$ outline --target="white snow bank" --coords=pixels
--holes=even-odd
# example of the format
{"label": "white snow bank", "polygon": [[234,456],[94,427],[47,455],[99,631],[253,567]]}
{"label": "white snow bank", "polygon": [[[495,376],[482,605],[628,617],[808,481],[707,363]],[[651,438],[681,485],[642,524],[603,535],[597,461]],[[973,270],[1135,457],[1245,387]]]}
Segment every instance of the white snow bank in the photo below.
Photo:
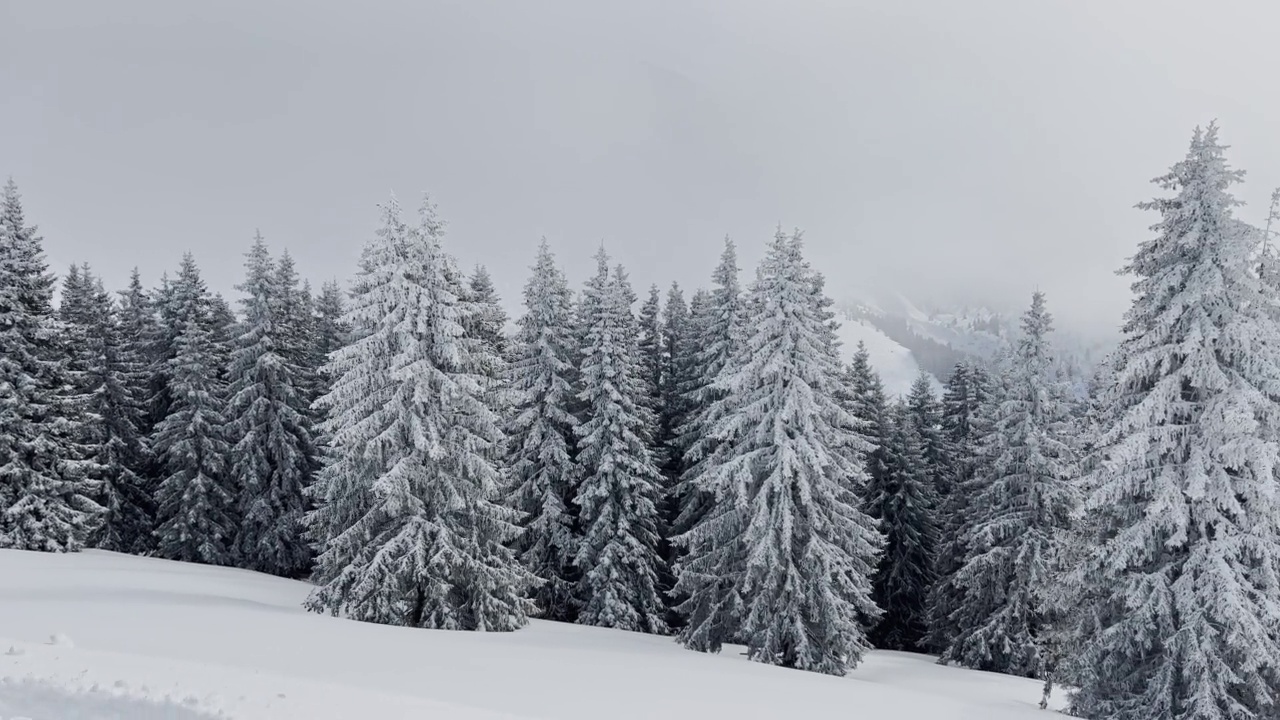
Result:
{"label": "white snow bank", "polygon": [[[0,648],[15,650],[0,654],[0,677],[17,681],[0,686],[0,718],[25,713],[34,720],[61,720],[75,715],[41,716],[18,705],[45,702],[77,703],[110,689],[104,703],[150,702],[157,714],[122,712],[119,717],[272,719],[437,718],[452,720],[701,718],[802,718],[895,717],[928,720],[1047,720],[1037,706],[1041,686],[1033,681],[938,666],[929,657],[902,653],[874,653],[845,679],[748,663],[736,647],[714,656],[685,651],[669,638],[542,622],[515,633],[470,633],[412,630],[364,624],[306,613],[299,606],[310,590],[308,585],[247,572],[95,552],[61,556],[0,550]],[[74,646],[47,644],[54,633],[74,640]]]}

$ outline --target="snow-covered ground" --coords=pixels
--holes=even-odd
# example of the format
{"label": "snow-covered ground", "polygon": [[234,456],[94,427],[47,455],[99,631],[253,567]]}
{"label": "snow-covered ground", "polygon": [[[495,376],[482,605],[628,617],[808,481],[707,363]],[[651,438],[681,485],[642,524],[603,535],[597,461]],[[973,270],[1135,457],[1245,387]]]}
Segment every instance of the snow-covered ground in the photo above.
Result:
{"label": "snow-covered ground", "polygon": [[749,663],[734,647],[717,656],[685,651],[670,639],[539,621],[516,633],[492,634],[413,630],[364,624],[307,613],[300,608],[310,586],[254,573],[97,552],[57,555],[1,550],[0,554],[0,718],[28,717],[32,720],[143,718],[150,720],[258,719],[383,720],[398,718],[457,720],[539,719],[554,720],[729,718],[739,720],[786,718],[902,718],[908,720],[1045,720],[1047,713],[1036,708],[1041,687],[1032,681],[938,666],[925,656],[878,652],[843,679]]}

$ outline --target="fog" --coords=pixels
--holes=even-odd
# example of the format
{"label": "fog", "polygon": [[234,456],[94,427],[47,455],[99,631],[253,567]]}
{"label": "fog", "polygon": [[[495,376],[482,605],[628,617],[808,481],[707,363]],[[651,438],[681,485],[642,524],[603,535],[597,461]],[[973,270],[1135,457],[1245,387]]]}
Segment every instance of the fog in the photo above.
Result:
{"label": "fog", "polygon": [[704,285],[726,234],[736,239],[748,270],[777,225],[801,228],[835,298],[855,297],[874,284],[922,299],[1020,307],[1038,287],[1064,324],[1101,332],[1114,328],[1128,302],[1128,280],[1114,275],[1155,218],[1132,207],[1159,191],[1148,182],[1184,155],[1193,125],[1219,120],[1232,163],[1249,171],[1240,217],[1261,223],[1272,186],[1280,185],[1280,3],[1132,0],[843,2],[669,1],[205,2],[0,1],[0,172],[17,180],[56,271],[84,260],[119,288],[135,264],[150,285],[191,249],[213,287],[230,295],[255,228],[276,248],[288,247],[311,280],[348,277],[390,191],[411,207],[428,190],[449,222],[449,246],[465,265],[485,262],[513,311],[539,236],[547,236],[577,286],[592,266],[591,255],[602,242],[639,285]]}

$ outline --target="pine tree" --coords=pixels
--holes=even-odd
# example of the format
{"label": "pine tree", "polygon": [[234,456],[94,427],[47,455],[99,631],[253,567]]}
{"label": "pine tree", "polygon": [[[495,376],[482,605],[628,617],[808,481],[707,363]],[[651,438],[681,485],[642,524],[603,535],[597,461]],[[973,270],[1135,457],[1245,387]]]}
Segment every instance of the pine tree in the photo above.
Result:
{"label": "pine tree", "polygon": [[321,584],[306,603],[309,609],[376,623],[443,629],[506,631],[522,627],[533,605],[524,595],[534,580],[505,545],[518,535],[517,513],[496,503],[501,476],[491,457],[504,439],[495,410],[486,404],[484,369],[494,361],[482,340],[468,333],[482,307],[472,301],[453,260],[442,248],[443,224],[432,205],[424,200],[417,229],[406,226],[394,199],[385,207],[383,227],[365,249],[345,320],[354,328],[354,341],[331,355],[328,369],[334,387],[318,404],[329,412],[323,428],[332,438],[331,457],[314,489],[320,505],[310,518],[313,535],[322,542],[316,577]]}
{"label": "pine tree", "polygon": [[91,498],[97,488],[86,476],[81,449],[76,442],[79,430],[67,394],[69,382],[63,348],[59,342],[59,326],[52,307],[53,279],[46,266],[36,227],[27,225],[16,183],[9,179],[0,198],[0,548],[61,552],[81,550],[97,522],[102,509]]}
{"label": "pine tree", "polygon": [[577,495],[572,450],[578,421],[570,410],[573,400],[576,358],[572,294],[544,238],[524,292],[525,315],[519,320],[510,373],[514,404],[509,439],[514,507],[522,513],[524,532],[515,546],[524,565],[544,582],[533,593],[543,618],[569,622],[575,620],[578,607],[576,592],[579,579],[574,562],[578,545],[573,498]]}
{"label": "pine tree", "polygon": [[972,495],[977,491],[975,480],[977,449],[984,425],[980,417],[990,398],[990,382],[985,371],[979,365],[962,362],[957,364],[947,382],[942,402],[942,424],[946,453],[945,471],[947,475],[948,494],[939,500],[940,508],[937,519],[939,545],[935,560],[936,581],[929,597],[929,632],[924,642],[925,649],[940,654],[950,646],[958,631],[952,619],[964,601],[964,589],[956,580],[956,574],[964,563],[967,553],[965,542],[971,526]]}
{"label": "pine tree", "polygon": [[78,442],[84,451],[85,469],[97,488],[95,500],[104,510],[99,526],[90,542],[96,547],[114,551],[142,553],[150,547],[155,508],[150,484],[142,478],[150,460],[140,429],[142,410],[134,383],[140,382],[141,365],[123,342],[114,302],[87,265],[72,268],[64,282],[60,311],[70,362],[70,376],[78,418]]}
{"label": "pine tree", "polygon": [[864,462],[870,488],[882,482],[887,471],[886,457],[890,418],[887,414],[888,406],[881,379],[871,365],[869,351],[861,340],[857,346],[852,361],[845,374],[845,385],[850,396],[851,404],[845,409],[856,418],[862,427],[861,431],[872,447],[865,453]]}
{"label": "pine tree", "polygon": [[610,272],[604,249],[597,254],[598,272],[586,285],[580,311],[585,343],[582,349],[579,398],[585,409],[583,422],[576,428],[579,483],[574,501],[578,507],[582,534],[575,561],[581,575],[579,623],[658,634],[667,633],[664,603],[657,586],[662,563],[657,551],[662,480],[652,452],[653,415],[645,401],[650,390],[637,340],[637,324],[631,309],[634,296],[622,267]]}
{"label": "pine tree", "polygon": [[167,361],[164,376],[168,381],[169,408],[167,416],[156,425],[150,443],[166,472],[159,485],[156,536],[159,554],[167,559],[223,565],[233,562],[230,545],[236,533],[235,492],[227,477],[226,464],[230,449],[224,437],[225,412],[224,389],[219,379],[219,351],[215,342],[215,306],[191,254],[185,254],[177,279],[171,283],[168,301],[169,321],[179,328],[174,343],[174,356]]}
{"label": "pine tree", "polygon": [[874,522],[859,510],[853,490],[865,481],[846,453],[847,430],[854,422],[834,399],[841,371],[838,357],[813,271],[803,259],[799,234],[789,238],[779,230],[759,268],[746,305],[749,312],[741,338],[713,386],[718,397],[705,417],[716,419],[708,433],[718,442],[695,479],[698,490],[715,503],[691,530],[676,539],[688,551],[677,567],[677,590],[688,598],[681,607],[689,620],[680,637],[689,648],[717,652],[724,642],[742,641],[755,661],[839,675],[859,662],[868,645],[861,624],[880,615],[872,601],[870,580],[881,544]]}
{"label": "pine tree", "polygon": [[1264,304],[1256,301],[1263,289],[1250,267],[1254,244],[1231,220],[1236,201],[1229,191],[1243,174],[1228,167],[1215,125],[1196,130],[1187,156],[1155,183],[1173,195],[1138,206],[1161,213],[1153,238],[1142,243],[1123,271],[1136,277],[1110,397],[1118,410],[1099,440],[1102,461],[1090,483],[1096,487],[1083,513],[1095,527],[1094,546],[1080,572],[1094,601],[1085,622],[1091,671],[1070,704],[1077,715],[1120,719],[1243,720],[1275,716],[1280,650],[1280,541],[1277,537],[1277,431],[1280,427],[1280,338]]}
{"label": "pine tree", "polygon": [[917,396],[914,391],[906,403],[898,402],[882,416],[880,458],[884,466],[868,486],[869,514],[879,522],[879,528],[885,539],[884,551],[874,578],[874,600],[883,613],[870,638],[877,648],[907,651],[917,651],[927,631],[927,600],[934,581],[933,561],[937,543],[937,533],[934,518],[936,495],[928,474],[924,443],[919,431]]}
{"label": "pine tree", "polygon": [[228,441],[232,444],[228,477],[238,493],[236,515],[240,522],[232,550],[237,566],[287,577],[300,577],[310,565],[311,551],[303,535],[304,488],[309,485],[314,459],[308,404],[298,362],[307,359],[299,338],[290,338],[287,310],[291,303],[285,295],[297,290],[279,282],[290,278],[279,275],[263,238],[258,233],[246,257],[244,282],[237,287],[244,295],[241,304],[245,315],[230,358],[230,383],[226,413]]}
{"label": "pine tree", "polygon": [[1053,573],[1057,545],[1064,537],[1077,502],[1074,489],[1075,461],[1071,445],[1068,389],[1055,375],[1048,337],[1053,325],[1041,292],[1036,293],[1022,323],[1023,331],[1003,395],[992,411],[991,427],[981,443],[976,480],[981,490],[972,501],[972,524],[964,543],[968,554],[955,579],[964,592],[964,601],[953,622],[959,632],[942,656],[943,661],[977,669],[1034,677],[1044,672],[1043,640],[1051,621],[1047,603],[1049,589],[1057,580]]}

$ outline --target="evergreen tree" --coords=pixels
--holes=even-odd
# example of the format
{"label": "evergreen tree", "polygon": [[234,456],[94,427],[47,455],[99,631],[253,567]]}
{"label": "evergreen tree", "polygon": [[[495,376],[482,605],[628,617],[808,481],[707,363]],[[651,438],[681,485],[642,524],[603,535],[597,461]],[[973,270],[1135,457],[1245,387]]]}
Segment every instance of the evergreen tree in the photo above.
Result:
{"label": "evergreen tree", "polygon": [[884,551],[874,578],[874,600],[883,613],[870,636],[874,645],[882,649],[917,651],[927,631],[927,601],[934,579],[933,559],[937,543],[934,515],[937,499],[928,475],[924,444],[920,435],[917,412],[918,397],[914,391],[906,403],[898,402],[882,417],[880,456],[883,466],[868,487],[869,514],[879,521],[879,528],[885,539]]}
{"label": "evergreen tree", "polygon": [[508,318],[486,267],[478,264],[468,282],[472,301],[479,305],[480,309],[475,320],[475,332],[487,346],[492,354],[505,360],[509,357],[509,343],[506,333]]}
{"label": "evergreen tree", "polygon": [[1120,719],[1243,720],[1275,716],[1280,617],[1280,541],[1277,537],[1277,431],[1280,427],[1280,338],[1265,306],[1256,301],[1263,289],[1250,266],[1255,244],[1231,222],[1235,200],[1229,190],[1243,174],[1228,167],[1214,124],[1204,131],[1196,130],[1187,155],[1156,183],[1173,194],[1139,206],[1160,212],[1153,239],[1143,242],[1124,270],[1134,276],[1134,302],[1125,319],[1124,338],[1115,359],[1115,379],[1109,395],[1118,412],[1099,438],[1101,459],[1084,513],[1095,530],[1092,548],[1081,570],[1092,604],[1084,622],[1091,671],[1072,700],[1072,711],[1083,716]]}
{"label": "evergreen tree", "polygon": [[944,498],[950,494],[951,486],[947,465],[948,451],[942,425],[942,409],[933,389],[933,377],[922,370],[912,384],[906,401],[909,416],[921,444],[922,469],[927,483],[932,487],[935,497]]}
{"label": "evergreen tree", "polygon": [[332,353],[347,343],[350,328],[343,322],[344,312],[344,295],[336,281],[330,280],[322,284],[320,297],[316,301],[314,323],[315,333],[314,350],[317,355],[318,365],[323,365]]}
{"label": "evergreen tree", "polygon": [[[882,381],[871,365],[869,353],[864,343],[859,341],[851,363],[845,373],[845,383],[852,403],[845,409],[858,420],[863,433],[872,447],[865,453],[864,462],[870,488],[883,482],[887,471],[887,447],[890,419]],[[870,499],[868,493],[863,493],[864,497]],[[867,504],[868,514],[873,514]]]}
{"label": "evergreen tree", "polygon": [[544,582],[533,593],[543,618],[560,621],[574,621],[578,606],[576,592],[579,579],[574,562],[578,545],[573,500],[576,488],[572,450],[578,421],[571,412],[576,359],[572,294],[544,238],[524,292],[525,315],[519,320],[510,375],[514,404],[509,440],[514,506],[522,513],[524,532],[515,546],[524,565]]}
{"label": "evergreen tree", "polygon": [[59,326],[52,307],[53,277],[48,272],[36,227],[27,225],[16,184],[9,179],[0,198],[0,548],[60,552],[81,550],[97,522],[102,509],[91,499],[96,489],[87,475],[77,437],[79,431],[67,394],[69,382],[63,348],[59,342]]}
{"label": "evergreen tree", "polygon": [[[661,317],[661,301],[659,289],[656,285],[651,285],[648,296],[639,313],[637,345],[641,364],[641,377],[645,385],[647,407],[655,414],[659,412],[662,400],[664,359],[663,354],[665,342]],[[662,452],[660,447],[655,446],[655,452]]]}
{"label": "evergreen tree", "polygon": [[585,408],[583,423],[576,427],[579,482],[574,502],[579,507],[582,535],[575,561],[581,575],[582,606],[578,623],[660,634],[668,631],[658,584],[662,563],[658,553],[658,503],[661,497],[662,480],[651,450],[654,419],[645,399],[650,390],[637,340],[637,324],[631,309],[634,296],[622,267],[610,273],[603,248],[597,255],[598,272],[586,285],[580,311],[585,343],[582,349],[579,398]]}
{"label": "evergreen tree", "polygon": [[241,567],[287,577],[301,576],[310,565],[310,549],[303,536],[304,488],[309,484],[314,455],[306,397],[297,362],[301,359],[297,339],[289,337],[288,319],[283,312],[290,303],[284,296],[295,289],[277,283],[282,279],[259,233],[246,256],[245,279],[237,288],[245,295],[241,302],[245,316],[230,359],[230,384],[226,414],[228,441],[232,444],[229,478],[238,493],[238,532],[235,538],[234,559]]}
{"label": "evergreen tree", "polygon": [[70,376],[78,419],[78,441],[85,453],[86,469],[97,488],[95,500],[105,510],[91,542],[95,547],[122,552],[143,552],[150,547],[155,511],[151,485],[142,478],[150,461],[140,429],[142,410],[134,384],[140,381],[141,365],[123,341],[113,300],[86,264],[80,268],[72,267],[64,282],[60,312],[70,363]]}
{"label": "evergreen tree", "polygon": [[942,424],[946,453],[945,471],[947,475],[948,494],[939,500],[940,508],[937,519],[939,545],[935,560],[936,581],[929,597],[929,632],[924,642],[925,649],[940,654],[950,645],[958,632],[953,619],[964,600],[964,589],[955,578],[967,555],[965,540],[970,531],[972,497],[978,490],[975,479],[978,445],[984,426],[980,416],[990,399],[990,382],[985,371],[979,365],[962,362],[956,365],[947,382],[942,401]]}
{"label": "evergreen tree", "polygon": [[235,492],[225,472],[230,449],[224,436],[225,413],[224,388],[219,379],[219,353],[214,340],[215,306],[191,254],[185,254],[177,279],[170,284],[169,320],[180,328],[174,342],[174,355],[167,363],[164,375],[168,380],[169,414],[156,425],[150,445],[163,464],[165,475],[159,485],[156,534],[159,555],[169,559],[210,564],[232,564],[230,544],[236,533],[237,520],[234,514]]}
{"label": "evergreen tree", "polygon": [[981,443],[977,482],[981,490],[973,500],[971,525],[965,542],[967,556],[955,579],[964,592],[964,601],[953,622],[959,632],[941,659],[972,668],[1032,677],[1042,675],[1045,667],[1042,645],[1051,620],[1048,610],[1048,591],[1057,580],[1053,572],[1057,543],[1065,537],[1070,517],[1077,503],[1072,482],[1075,473],[1067,388],[1055,375],[1048,337],[1053,325],[1042,294],[1037,292],[1022,322],[1023,333],[1003,395],[992,411],[992,425]]}
{"label": "evergreen tree", "polygon": [[718,402],[726,392],[715,383],[738,349],[743,329],[744,304],[739,284],[736,247],[727,237],[720,261],[713,274],[713,291],[695,295],[690,318],[690,343],[693,349],[693,372],[684,391],[688,404],[687,420],[680,429],[681,445],[685,448],[684,469],[676,489],[681,507],[673,531],[680,533],[686,532],[699,522],[708,510],[713,499],[700,491],[698,477],[708,470],[708,463],[719,441],[711,431],[721,420],[726,407]]}
{"label": "evergreen tree", "polygon": [[331,354],[328,369],[334,386],[318,403],[329,412],[323,428],[332,439],[331,460],[321,472],[315,491],[320,505],[310,517],[312,532],[323,544],[315,578],[322,583],[307,602],[309,609],[376,623],[444,629],[507,631],[523,626],[533,605],[524,595],[534,580],[505,545],[518,535],[517,514],[496,503],[501,476],[491,457],[504,438],[494,409],[487,405],[485,368],[495,361],[481,340],[467,332],[483,308],[472,301],[452,258],[442,249],[443,224],[432,205],[424,200],[417,229],[406,226],[394,198],[384,211],[384,225],[365,249],[345,320],[353,326],[355,341]]}
{"label": "evergreen tree", "polygon": [[690,531],[676,538],[688,552],[677,567],[677,590],[688,598],[681,607],[689,619],[681,638],[689,648],[717,652],[724,642],[741,641],[754,661],[835,674],[859,662],[868,645],[861,624],[880,615],[871,598],[871,578],[882,541],[872,520],[859,510],[853,489],[863,484],[862,470],[849,461],[845,434],[854,421],[835,401],[840,365],[813,272],[803,258],[800,238],[778,232],[761,264],[746,303],[748,313],[743,332],[713,386],[719,396],[704,417],[716,419],[708,433],[718,442],[694,482],[715,503]]}
{"label": "evergreen tree", "polygon": [[673,283],[668,292],[662,321],[663,337],[661,380],[657,418],[657,446],[664,483],[659,507],[660,521],[659,554],[663,562],[659,580],[659,587],[668,604],[667,623],[674,628],[684,621],[675,608],[680,602],[671,595],[676,581],[672,569],[676,561],[677,549],[671,541],[672,529],[677,525],[680,511],[679,481],[685,469],[686,446],[681,431],[690,418],[691,404],[686,393],[690,386],[697,381],[698,371],[692,343],[689,310],[678,284]]}

